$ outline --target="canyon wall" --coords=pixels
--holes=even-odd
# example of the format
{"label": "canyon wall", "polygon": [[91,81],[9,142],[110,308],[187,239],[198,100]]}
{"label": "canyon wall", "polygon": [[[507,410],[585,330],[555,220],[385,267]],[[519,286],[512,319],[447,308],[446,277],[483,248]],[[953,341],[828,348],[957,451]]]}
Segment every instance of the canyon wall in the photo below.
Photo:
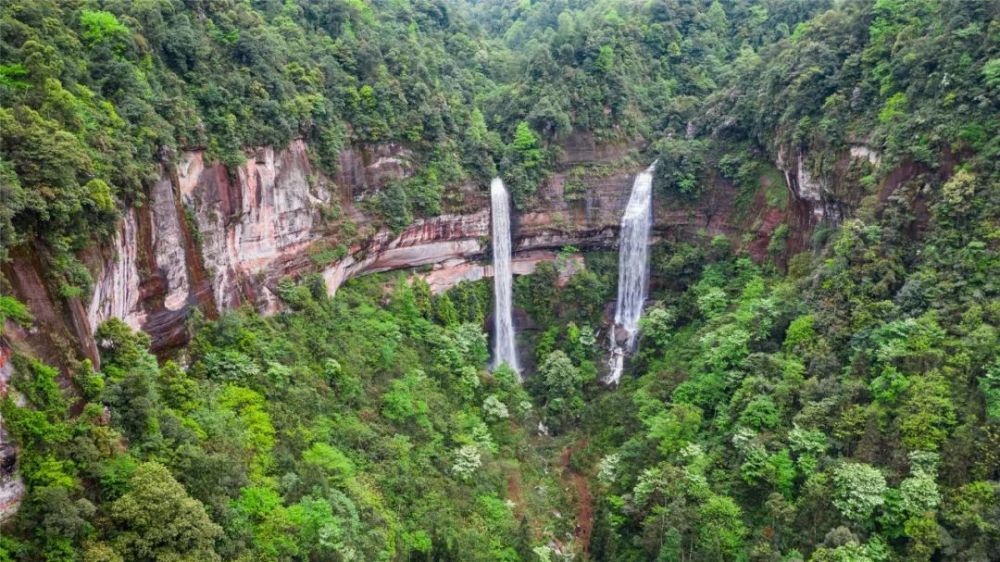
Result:
{"label": "canyon wall", "polygon": [[[177,347],[187,340],[186,319],[194,308],[209,317],[248,304],[267,314],[280,309],[276,286],[282,278],[320,272],[332,295],[345,280],[364,273],[419,267],[437,293],[458,282],[492,275],[492,268],[482,260],[486,254],[490,223],[485,187],[465,186],[466,201],[457,212],[416,220],[400,232],[393,232],[365,214],[356,203],[376,194],[389,181],[407,177],[414,169],[411,151],[397,144],[348,148],[340,153],[338,174],[329,178],[311,166],[306,143],[297,140],[282,150],[266,147],[249,151],[247,161],[234,169],[206,160],[202,151],[183,152],[161,166],[159,177],[150,187],[144,204],[126,211],[112,240],[83,253],[95,281],[88,303],[58,299],[46,284],[39,256],[23,251],[3,268],[16,293],[39,319],[34,330],[16,332],[13,337],[36,349],[84,349],[83,357],[98,361],[92,335],[102,322],[113,317],[150,334],[155,351]],[[515,272],[528,274],[540,260],[555,259],[556,251],[569,244],[583,248],[613,245],[633,174],[644,166],[627,161],[628,146],[599,146],[586,136],[574,137],[560,160],[567,171],[556,174],[544,185],[530,211],[517,213],[514,223]],[[336,206],[360,234],[347,244],[346,255],[332,262],[314,260],[315,251],[337,237],[340,225],[326,220],[323,212]],[[662,209],[659,224],[665,229],[690,226],[729,229],[701,212],[679,212]],[[575,171],[574,165],[613,162],[614,172],[595,175]],[[577,188],[571,196],[563,189],[571,180]],[[67,359],[54,352],[51,360]]]}
{"label": "canyon wall", "polygon": [[[52,348],[84,350],[83,356],[98,362],[92,335],[101,322],[114,317],[150,334],[155,351],[175,348],[187,341],[186,319],[195,308],[211,319],[222,311],[248,304],[267,314],[281,309],[276,287],[281,279],[319,272],[332,295],[345,280],[360,274],[416,267],[438,293],[460,281],[478,279],[493,274],[488,262],[489,212],[485,186],[463,186],[465,201],[452,213],[417,220],[398,233],[383,227],[355,204],[377,193],[389,181],[408,177],[415,168],[411,151],[399,144],[349,147],[340,153],[338,174],[330,178],[311,166],[306,143],[297,141],[282,149],[267,147],[250,150],[244,163],[234,169],[206,160],[203,151],[183,152],[162,165],[143,205],[127,210],[113,239],[83,253],[95,281],[89,302],[56,298],[43,281],[42,260],[28,251],[19,251],[3,269],[17,296],[27,303],[39,321],[33,331],[15,330],[13,337],[48,352],[39,354],[54,360]],[[528,274],[540,260],[553,260],[558,250],[568,245],[583,249],[613,247],[634,175],[649,164],[636,158],[636,145],[603,145],[580,133],[564,141],[557,172],[541,186],[530,208],[516,212],[513,221],[514,271]],[[840,217],[829,180],[810,174],[803,151],[779,148],[775,161],[787,183],[789,205],[783,210],[755,204],[751,218],[734,219],[735,188],[720,179],[695,203],[672,202],[654,196],[653,240],[688,235],[734,235],[752,231],[751,253],[760,258],[775,227],[786,222],[802,241],[819,219]],[[318,252],[338,240],[343,218],[352,221],[357,235],[345,242],[337,260],[315,258]],[[847,159],[878,165],[878,155],[863,145],[853,146]],[[330,221],[324,213],[336,207],[342,222]]]}

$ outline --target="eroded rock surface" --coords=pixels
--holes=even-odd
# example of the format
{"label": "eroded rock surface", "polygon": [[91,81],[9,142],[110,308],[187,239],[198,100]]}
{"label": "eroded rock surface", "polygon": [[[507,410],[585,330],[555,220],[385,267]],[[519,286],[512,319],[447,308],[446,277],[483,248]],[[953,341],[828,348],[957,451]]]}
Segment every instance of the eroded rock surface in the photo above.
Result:
{"label": "eroded rock surface", "polygon": [[119,226],[119,230],[112,239],[109,251],[103,254],[99,269],[99,275],[95,276],[94,287],[87,312],[91,332],[96,330],[99,324],[111,318],[120,318],[134,329],[138,329],[144,324],[145,314],[141,306],[140,289],[141,283],[138,260],[139,247],[136,211],[132,209],[126,212]]}
{"label": "eroded rock surface", "polygon": [[[400,144],[350,147],[340,153],[338,173],[328,178],[310,165],[306,144],[300,140],[280,150],[265,146],[248,152],[244,164],[232,168],[206,161],[203,151],[183,152],[162,166],[160,178],[150,186],[147,205],[127,211],[113,240],[87,254],[96,286],[86,306],[79,302],[59,303],[36,270],[18,261],[5,270],[16,291],[36,314],[78,340],[92,360],[97,360],[91,332],[105,319],[116,317],[151,334],[154,350],[170,349],[187,341],[186,318],[196,307],[209,317],[248,303],[266,314],[281,309],[275,290],[280,279],[321,273],[331,294],[347,279],[365,273],[416,267],[432,267],[421,273],[438,293],[460,281],[491,276],[488,262],[489,212],[484,186],[462,186],[464,203],[448,214],[417,220],[397,234],[381,226],[353,203],[376,193],[388,183],[413,174],[412,152]],[[514,213],[512,228],[515,273],[527,273],[565,247],[610,248],[617,244],[619,223],[635,174],[649,164],[636,158],[636,143],[603,145],[590,136],[576,134],[565,141],[559,169],[542,187],[530,208]],[[733,234],[741,229],[731,221],[732,186],[722,186],[694,206],[676,206],[654,197],[653,240],[692,234]],[[806,172],[800,152],[790,156],[779,150],[779,161],[796,198],[811,214],[809,225],[821,216],[823,186]],[[313,262],[311,250],[338,235],[324,219],[326,208],[337,204],[363,235],[348,248],[347,255],[331,263]]]}

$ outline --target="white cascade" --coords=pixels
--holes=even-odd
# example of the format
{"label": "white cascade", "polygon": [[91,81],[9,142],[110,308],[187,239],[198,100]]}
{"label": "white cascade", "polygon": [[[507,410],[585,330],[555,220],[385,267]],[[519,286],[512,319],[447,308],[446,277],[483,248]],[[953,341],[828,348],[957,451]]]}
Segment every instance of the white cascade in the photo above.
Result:
{"label": "white cascade", "polygon": [[[636,176],[628,203],[621,221],[619,257],[618,295],[614,323],[610,331],[610,341],[611,357],[609,363],[610,371],[604,382],[609,385],[618,385],[623,369],[625,355],[633,351],[638,333],[638,324],[647,294],[648,266],[648,240],[652,217],[652,182],[656,161],[650,167]],[[624,339],[618,336],[624,330]]]}
{"label": "white cascade", "polygon": [[516,349],[515,334],[512,317],[512,286],[510,212],[510,201],[508,193],[501,179],[495,177],[491,183],[492,236],[494,275],[494,297],[495,303],[494,326],[494,367],[506,364],[520,375]]}

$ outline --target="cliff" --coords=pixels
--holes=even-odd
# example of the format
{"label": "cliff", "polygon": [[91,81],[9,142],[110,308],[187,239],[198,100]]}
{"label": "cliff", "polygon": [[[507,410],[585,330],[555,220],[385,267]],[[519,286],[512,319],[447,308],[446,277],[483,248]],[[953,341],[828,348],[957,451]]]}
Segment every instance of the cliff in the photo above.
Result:
{"label": "cliff", "polygon": [[[491,267],[481,259],[488,253],[489,213],[484,187],[466,186],[459,212],[417,220],[397,234],[384,227],[354,204],[380,190],[388,181],[407,177],[414,169],[411,152],[402,145],[357,146],[341,151],[339,173],[329,178],[311,166],[306,143],[297,141],[282,149],[263,147],[249,151],[245,163],[232,169],[206,160],[203,151],[184,152],[162,166],[144,204],[126,211],[112,240],[83,254],[95,281],[89,301],[58,299],[44,281],[43,261],[29,249],[20,249],[3,269],[17,297],[26,302],[38,321],[31,331],[11,327],[11,336],[50,360],[66,359],[76,350],[97,363],[93,332],[102,321],[115,317],[150,334],[157,352],[182,345],[188,337],[184,321],[195,308],[207,316],[248,304],[267,314],[280,309],[276,286],[282,278],[320,272],[331,295],[348,278],[366,273],[418,267],[437,293],[459,282],[492,275]],[[571,135],[562,148],[559,170],[542,186],[529,209],[515,213],[513,228],[516,273],[530,273],[539,261],[552,259],[560,248],[570,245],[583,249],[615,246],[620,217],[636,173],[648,164],[635,158],[636,145],[598,145],[589,135]],[[654,238],[680,237],[697,232],[708,236],[754,234],[748,249],[759,259],[778,224],[790,224],[792,251],[801,247],[813,226],[823,217],[837,219],[843,211],[829,194],[837,181],[813,179],[802,151],[779,150],[775,162],[785,175],[788,203],[783,210],[756,199],[749,214],[734,212],[735,187],[718,179],[697,202],[678,202],[655,196]],[[345,243],[346,255],[333,261],[316,259],[317,252],[339,239],[338,224],[332,224],[323,213],[336,206],[360,234]],[[845,158],[876,164],[878,155],[859,145]]]}

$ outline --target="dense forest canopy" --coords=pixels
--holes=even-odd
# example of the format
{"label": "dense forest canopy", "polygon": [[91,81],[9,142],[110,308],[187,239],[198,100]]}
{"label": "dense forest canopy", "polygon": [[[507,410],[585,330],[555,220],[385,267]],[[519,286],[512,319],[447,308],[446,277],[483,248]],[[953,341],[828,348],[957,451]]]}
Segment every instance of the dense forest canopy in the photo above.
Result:
{"label": "dense forest canopy", "polygon": [[[88,298],[95,283],[79,252],[110,240],[125,210],[146,204],[160,166],[195,148],[230,166],[244,162],[250,149],[304,139],[316,169],[333,175],[342,149],[396,142],[414,153],[416,171],[365,202],[364,211],[391,231],[446,211],[460,187],[503,176],[519,213],[539,205],[538,187],[559,170],[564,143],[576,134],[610,145],[636,146],[643,162],[657,160],[654,195],[684,211],[724,187],[737,192],[737,213],[804,203],[784,165],[824,186],[822,222],[778,225],[761,252],[748,251],[754,237],[694,235],[664,239],[651,248],[650,294],[638,347],[619,388],[604,388],[606,306],[615,299],[617,254],[588,248],[582,266],[564,276],[571,248],[514,282],[514,303],[531,325],[518,342],[529,366],[522,386],[506,367],[489,372],[490,281],[464,282],[436,296],[425,283],[394,272],[354,279],[331,298],[318,274],[281,283],[282,313],[267,317],[247,309],[187,318],[194,339],[167,358],[151,354],[149,336],[113,318],[95,333],[101,361],[54,366],[14,349],[10,391],[0,404],[4,429],[18,448],[17,472],[27,488],[19,511],[0,528],[1,561],[421,560],[800,561],[1000,560],[1000,4],[995,0],[309,0],[6,0],[0,11],[0,263],[25,253],[43,264],[61,299]],[[30,329],[34,318],[0,277],[0,320]]]}

